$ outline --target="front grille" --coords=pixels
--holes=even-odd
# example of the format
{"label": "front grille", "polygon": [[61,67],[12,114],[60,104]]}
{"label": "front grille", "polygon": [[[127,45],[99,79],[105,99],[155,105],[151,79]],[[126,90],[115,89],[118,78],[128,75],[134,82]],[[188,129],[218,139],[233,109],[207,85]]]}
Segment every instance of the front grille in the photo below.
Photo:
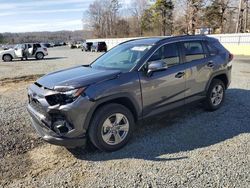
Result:
{"label": "front grille", "polygon": [[36,99],[29,97],[29,102],[32,108],[39,113],[45,116],[46,116],[46,111],[45,110],[39,101]]}

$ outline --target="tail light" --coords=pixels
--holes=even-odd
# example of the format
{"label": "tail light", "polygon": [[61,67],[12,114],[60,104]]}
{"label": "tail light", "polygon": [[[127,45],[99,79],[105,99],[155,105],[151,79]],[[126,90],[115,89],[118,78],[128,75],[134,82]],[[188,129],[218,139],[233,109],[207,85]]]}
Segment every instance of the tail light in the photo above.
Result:
{"label": "tail light", "polygon": [[43,48],[44,51],[47,51],[47,48]]}
{"label": "tail light", "polygon": [[233,60],[234,56],[232,53],[229,53],[229,62],[231,62]]}

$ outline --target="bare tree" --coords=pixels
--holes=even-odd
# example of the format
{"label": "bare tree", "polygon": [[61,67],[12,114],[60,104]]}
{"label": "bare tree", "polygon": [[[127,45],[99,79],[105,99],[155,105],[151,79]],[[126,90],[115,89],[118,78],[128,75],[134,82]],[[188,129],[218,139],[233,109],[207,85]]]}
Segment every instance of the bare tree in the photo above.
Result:
{"label": "bare tree", "polygon": [[88,13],[90,21],[91,24],[96,36],[99,37],[107,37],[114,36],[115,34],[115,29],[118,18],[118,13],[120,6],[120,4],[118,0],[95,0],[89,7]]}
{"label": "bare tree", "polygon": [[187,0],[186,3],[187,3],[187,7],[186,11],[188,12],[186,12],[188,23],[188,33],[191,34],[195,34],[195,29],[196,29],[198,25],[200,15],[199,17],[199,15],[201,12],[201,10],[204,5],[204,1],[202,0]]}
{"label": "bare tree", "polygon": [[138,36],[142,36],[143,35],[142,24],[142,18],[146,9],[147,9],[149,5],[148,6],[148,1],[146,0],[133,0],[131,4],[131,9],[132,15],[135,21],[135,25],[134,23],[135,28],[135,32]]}

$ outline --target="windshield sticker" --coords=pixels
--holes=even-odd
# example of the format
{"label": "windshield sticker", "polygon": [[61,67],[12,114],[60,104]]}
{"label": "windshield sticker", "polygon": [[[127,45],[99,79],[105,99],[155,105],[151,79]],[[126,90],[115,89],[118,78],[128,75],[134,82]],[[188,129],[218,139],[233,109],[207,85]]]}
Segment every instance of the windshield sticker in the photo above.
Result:
{"label": "windshield sticker", "polygon": [[144,51],[149,48],[151,47],[149,46],[136,46],[131,49],[133,51]]}

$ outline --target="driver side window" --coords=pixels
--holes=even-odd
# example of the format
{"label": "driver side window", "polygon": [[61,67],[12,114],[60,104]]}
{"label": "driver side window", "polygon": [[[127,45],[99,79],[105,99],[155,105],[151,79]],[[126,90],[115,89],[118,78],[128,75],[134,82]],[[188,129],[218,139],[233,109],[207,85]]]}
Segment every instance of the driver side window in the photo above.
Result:
{"label": "driver side window", "polygon": [[148,62],[148,64],[149,64],[154,61],[162,61],[166,67],[171,67],[179,64],[180,62],[180,58],[177,44],[175,43],[171,43],[173,44],[167,44],[159,48],[151,57]]}

